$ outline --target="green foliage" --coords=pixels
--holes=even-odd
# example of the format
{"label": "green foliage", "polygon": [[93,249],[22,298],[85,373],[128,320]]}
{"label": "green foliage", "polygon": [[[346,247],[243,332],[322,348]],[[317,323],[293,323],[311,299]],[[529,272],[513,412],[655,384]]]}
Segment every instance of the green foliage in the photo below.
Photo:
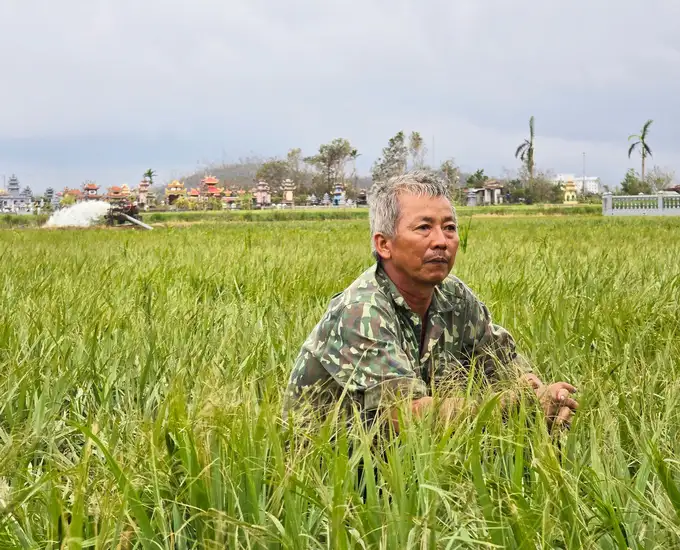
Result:
{"label": "green foliage", "polygon": [[317,154],[313,156],[305,158],[304,161],[317,169],[320,177],[317,180],[317,185],[314,192],[332,192],[334,186],[338,183],[343,183],[345,179],[345,167],[347,162],[358,155],[357,149],[353,148],[349,141],[343,138],[336,138],[330,143],[321,145]]}
{"label": "green foliage", "polygon": [[61,199],[60,202],[60,206],[63,207],[67,207],[75,204],[77,202],[76,201],[75,197],[71,194],[64,194]]}
{"label": "green foliage", "polygon": [[440,169],[441,174],[448,186],[449,195],[455,203],[460,205],[466,202],[464,194],[462,192],[460,182],[460,171],[453,158],[451,158],[446,160],[441,164]]}
{"label": "green foliage", "polygon": [[635,140],[629,147],[628,156],[630,158],[633,152],[637,149],[639,149],[641,156],[641,180],[646,182],[645,171],[645,166],[646,158],[652,156],[652,151],[648,144],[648,134],[653,120],[650,119],[646,121],[641,130],[640,134],[633,134],[629,136],[628,141]]}
{"label": "green foliage", "polygon": [[400,131],[388,141],[388,145],[382,150],[382,156],[376,160],[372,168],[372,178],[374,182],[379,181],[385,181],[391,177],[405,173],[407,166],[407,159],[408,149],[406,143],[406,138],[403,131]]}
{"label": "green foliage", "polygon": [[488,180],[488,176],[484,174],[484,169],[479,169],[474,173],[467,178],[466,183],[468,187],[476,188],[483,187]]}
{"label": "green foliage", "polygon": [[[279,422],[281,399],[293,359],[331,297],[371,264],[366,220],[217,224],[162,228],[150,232],[98,230],[33,230],[0,232],[3,261],[0,265],[0,548],[406,548],[675,548],[680,540],[679,456],[680,452],[680,338],[680,256],[675,245],[680,219],[609,219],[573,216],[476,219],[455,271],[488,304],[497,321],[510,329],[543,378],[574,381],[581,406],[569,433],[549,435],[533,401],[523,400],[504,416],[490,397],[482,396],[478,414],[465,409],[453,429],[440,426],[428,417],[407,426],[394,442],[383,441],[382,453],[369,450],[374,434],[337,432],[331,446],[332,425],[311,434]],[[361,458],[367,474],[358,486],[355,472]],[[268,211],[238,213],[247,216],[288,214]],[[209,216],[228,213],[197,212],[183,215]],[[304,214],[331,214],[324,208]]]}
{"label": "green foliage", "polygon": [[649,194],[652,192],[649,182],[641,180],[635,170],[631,168],[627,172],[621,183],[621,192],[626,195]]}
{"label": "green foliage", "polygon": [[192,205],[192,201],[185,197],[178,197],[174,202],[173,206],[179,210],[188,210],[190,209]]}
{"label": "green foliage", "polygon": [[278,189],[287,178],[291,177],[291,172],[289,163],[283,160],[273,159],[264,163],[257,172],[256,176],[259,181],[265,181],[270,185],[272,189]]}
{"label": "green foliage", "polygon": [[524,203],[529,205],[540,204],[561,204],[564,200],[564,190],[562,186],[554,183],[546,175],[539,173],[535,177],[524,180],[517,179],[511,180],[507,183],[504,192],[510,196],[509,202],[514,203]]}
{"label": "green foliage", "polygon": [[151,168],[146,171],[145,171],[142,178],[149,182],[150,185],[153,185],[154,181],[154,179],[158,173]]}
{"label": "green foliage", "polygon": [[251,210],[253,207],[253,203],[254,197],[252,193],[245,193],[238,198],[238,204],[241,210]]}
{"label": "green foliage", "polygon": [[523,143],[518,146],[515,153],[515,157],[521,160],[527,170],[530,179],[533,179],[535,166],[534,151],[534,140],[535,136],[534,123],[534,118],[532,115],[529,122],[530,134],[528,139],[525,139]]}

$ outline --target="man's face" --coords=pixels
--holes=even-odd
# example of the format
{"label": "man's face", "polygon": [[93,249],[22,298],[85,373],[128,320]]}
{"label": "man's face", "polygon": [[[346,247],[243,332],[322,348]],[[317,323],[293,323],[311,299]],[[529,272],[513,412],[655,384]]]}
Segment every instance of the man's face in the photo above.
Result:
{"label": "man's face", "polygon": [[448,275],[454,264],[459,242],[459,238],[450,203],[445,197],[430,197],[405,194],[399,196],[400,213],[394,238],[386,240],[385,246],[389,252],[389,259],[395,268],[408,278],[419,284],[435,285],[441,283]]}

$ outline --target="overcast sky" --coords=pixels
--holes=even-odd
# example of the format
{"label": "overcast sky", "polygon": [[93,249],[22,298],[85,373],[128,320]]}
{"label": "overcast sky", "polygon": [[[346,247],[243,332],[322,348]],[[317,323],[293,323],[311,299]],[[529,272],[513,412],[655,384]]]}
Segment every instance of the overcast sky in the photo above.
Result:
{"label": "overcast sky", "polygon": [[620,181],[628,166],[639,168],[639,158],[627,159],[627,138],[651,118],[652,165],[680,170],[680,0],[571,0],[567,2],[535,0],[159,0],[1,0],[0,9],[0,175],[16,174],[35,190],[76,185],[89,178],[105,185],[137,182],[145,168],[154,167],[163,179],[179,176],[207,163],[253,155],[272,157],[298,146],[311,155],[320,144],[336,137],[347,137],[362,154],[360,168],[366,174],[388,139],[397,131],[419,130],[427,141],[429,161],[454,157],[465,172],[481,168],[494,175],[518,166],[513,150],[527,136],[529,115],[536,116],[536,158],[539,169],[580,174],[585,151],[587,172],[610,184]]}

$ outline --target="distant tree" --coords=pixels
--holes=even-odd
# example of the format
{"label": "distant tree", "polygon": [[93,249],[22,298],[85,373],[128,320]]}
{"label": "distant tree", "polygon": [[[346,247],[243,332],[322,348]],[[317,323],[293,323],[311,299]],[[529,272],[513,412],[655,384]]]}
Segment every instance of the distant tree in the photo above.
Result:
{"label": "distant tree", "polygon": [[564,190],[561,184],[556,184],[552,176],[548,174],[540,172],[535,174],[533,179],[529,179],[528,171],[521,170],[518,177],[508,181],[505,188],[506,196],[509,196],[509,201],[513,203],[523,202],[527,204],[556,203],[562,203],[564,199]]}
{"label": "distant tree", "polygon": [[461,198],[460,185],[460,171],[453,158],[449,158],[443,162],[440,167],[440,171],[447,184],[450,197],[456,202],[460,202]]}
{"label": "distant tree", "polygon": [[631,168],[627,172],[621,184],[621,188],[622,194],[629,195],[636,195],[641,193],[646,194],[650,194],[652,191],[651,187],[649,183],[641,180],[635,170]]}
{"label": "distant tree", "polygon": [[[349,155],[349,159],[352,164],[352,171],[350,179],[354,188],[354,192],[356,193],[356,189],[358,186],[358,175],[356,165],[357,158],[362,155],[358,153],[357,149],[353,149]],[[349,196],[346,188],[346,197],[354,200],[354,197]]]}
{"label": "distant tree", "polygon": [[290,178],[290,168],[287,161],[277,159],[273,159],[264,163],[257,172],[256,177],[258,181],[265,181],[274,189],[279,189],[285,179]]}
{"label": "distant tree", "polygon": [[304,161],[302,156],[302,152],[300,148],[293,148],[288,151],[286,160],[288,167],[288,176],[294,183],[297,189],[304,190],[309,184],[309,179],[307,172],[304,168]]}
{"label": "distant tree", "polygon": [[505,191],[505,201],[512,203],[523,203],[527,201],[526,187],[519,177],[506,180],[504,191]]}
{"label": "distant tree", "polygon": [[474,173],[467,178],[466,185],[469,187],[482,187],[488,181],[489,177],[484,174],[484,169],[479,169]]}
{"label": "distant tree", "polygon": [[410,134],[409,141],[409,145],[408,147],[411,158],[411,162],[412,168],[418,169],[422,169],[424,165],[424,159],[426,152],[426,148],[422,137],[419,132],[414,131]]}
{"label": "distant tree", "polygon": [[174,202],[174,206],[179,210],[189,210],[191,201],[185,197],[178,197]]}
{"label": "distant tree", "polygon": [[253,201],[254,197],[251,193],[247,193],[242,195],[238,197],[238,204],[241,210],[251,210],[253,207]]}
{"label": "distant tree", "polygon": [[653,194],[661,190],[663,190],[671,186],[675,179],[675,172],[671,170],[666,171],[655,165],[647,174],[645,180],[649,185]]}
{"label": "distant tree", "polygon": [[385,181],[391,177],[405,173],[407,166],[407,156],[408,150],[405,141],[405,136],[403,131],[399,131],[396,135],[389,140],[387,147],[383,148],[381,157],[376,160],[372,169],[372,175],[373,181]]}
{"label": "distant tree", "polygon": [[345,177],[345,168],[348,161],[354,156],[358,156],[357,150],[353,148],[350,142],[343,138],[336,138],[331,143],[321,145],[317,154],[313,156],[305,158],[304,161],[318,170],[319,176],[316,181],[324,192],[331,192],[337,183],[344,183]]}
{"label": "distant tree", "polygon": [[222,202],[218,199],[214,197],[210,197],[206,202],[206,206],[205,204],[207,210],[221,210],[222,208]]}
{"label": "distant tree", "polygon": [[534,128],[534,117],[530,116],[529,126],[530,132],[529,139],[525,139],[523,143],[518,146],[515,153],[515,157],[520,159],[525,165],[528,171],[530,180],[532,180],[534,176],[534,170],[535,166],[534,157],[534,139],[535,135]]}
{"label": "distant tree", "polygon": [[154,170],[150,168],[145,173],[144,171],[143,178],[147,181],[148,181],[150,185],[153,185],[154,179],[157,174]]}
{"label": "distant tree", "polygon": [[287,161],[289,170],[291,175],[295,174],[300,171],[303,162],[302,151],[300,148],[293,148],[288,151],[287,156]]}
{"label": "distant tree", "polygon": [[71,194],[64,194],[61,199],[60,202],[60,206],[65,207],[71,206],[72,205],[76,203],[76,201],[75,197]]}
{"label": "distant tree", "polygon": [[630,145],[628,152],[628,157],[630,158],[635,149],[639,148],[641,155],[641,176],[640,181],[645,182],[645,161],[647,156],[652,157],[652,152],[647,142],[650,125],[654,122],[650,119],[645,122],[640,133],[641,134],[633,134],[629,136],[628,141],[635,139],[637,140]]}

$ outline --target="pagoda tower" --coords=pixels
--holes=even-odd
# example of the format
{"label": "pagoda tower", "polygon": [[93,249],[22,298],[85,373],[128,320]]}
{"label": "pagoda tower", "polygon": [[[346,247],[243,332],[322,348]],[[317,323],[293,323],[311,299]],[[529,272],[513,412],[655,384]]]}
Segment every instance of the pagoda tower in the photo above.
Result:
{"label": "pagoda tower", "polygon": [[569,179],[566,183],[564,193],[564,204],[569,205],[574,205],[578,204],[576,196],[576,187],[573,179]]}
{"label": "pagoda tower", "polygon": [[219,179],[211,175],[207,175],[201,180],[201,184],[200,188],[201,194],[207,197],[218,197],[221,193],[222,190],[218,187],[219,183]]}
{"label": "pagoda tower", "polygon": [[285,179],[282,185],[283,195],[283,203],[290,206],[294,206],[294,191],[296,187],[291,179]]}
{"label": "pagoda tower", "polygon": [[15,174],[12,174],[7,183],[8,187],[7,188],[8,194],[13,195],[20,195],[20,183],[18,179]]}
{"label": "pagoda tower", "polygon": [[88,181],[83,184],[83,196],[84,200],[97,200],[101,198],[98,192],[100,187],[96,183],[91,181]]}
{"label": "pagoda tower", "polygon": [[177,180],[173,180],[167,187],[165,191],[166,198],[169,205],[173,205],[177,199],[186,195],[186,190],[183,183]]}
{"label": "pagoda tower", "polygon": [[257,205],[261,207],[270,205],[271,201],[270,186],[264,181],[259,181],[255,191],[255,200]]}
{"label": "pagoda tower", "polygon": [[108,201],[112,201],[116,202],[122,200],[125,196],[121,187],[122,186],[113,186],[109,187],[107,197],[106,195]]}
{"label": "pagoda tower", "polygon": [[147,179],[143,179],[138,185],[137,194],[137,199],[139,207],[146,208],[148,205],[148,192],[150,183]]}

